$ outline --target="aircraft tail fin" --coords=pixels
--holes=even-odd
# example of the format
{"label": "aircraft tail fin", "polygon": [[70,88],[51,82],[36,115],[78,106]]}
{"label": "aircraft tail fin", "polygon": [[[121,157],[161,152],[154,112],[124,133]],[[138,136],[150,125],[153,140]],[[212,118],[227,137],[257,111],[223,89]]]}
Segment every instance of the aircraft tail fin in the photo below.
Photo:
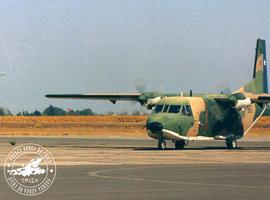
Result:
{"label": "aircraft tail fin", "polygon": [[252,81],[247,84],[241,88],[240,87],[240,91],[245,92],[256,93],[254,94],[263,93],[268,93],[268,83],[267,70],[266,53],[266,49],[265,40],[259,39],[257,41],[255,57],[254,66],[253,77]]}

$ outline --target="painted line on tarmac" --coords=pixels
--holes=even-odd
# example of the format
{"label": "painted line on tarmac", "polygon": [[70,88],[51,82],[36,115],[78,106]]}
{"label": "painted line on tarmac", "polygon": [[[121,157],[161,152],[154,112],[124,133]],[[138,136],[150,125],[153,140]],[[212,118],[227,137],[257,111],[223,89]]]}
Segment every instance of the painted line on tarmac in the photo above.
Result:
{"label": "painted line on tarmac", "polygon": [[203,186],[222,187],[227,187],[235,189],[236,188],[248,189],[265,190],[270,190],[270,187],[256,186],[245,185],[233,184],[227,184],[213,183],[209,183],[182,181],[159,180],[153,179],[136,178],[132,178],[117,176],[101,175],[104,173],[119,171],[131,170],[153,168],[153,165],[152,167],[136,168],[137,167],[129,168],[112,169],[108,170],[99,170],[91,172],[88,172],[88,175],[94,177],[98,178],[111,179],[115,179],[129,181],[138,181],[154,183],[174,184],[190,185],[197,186]]}

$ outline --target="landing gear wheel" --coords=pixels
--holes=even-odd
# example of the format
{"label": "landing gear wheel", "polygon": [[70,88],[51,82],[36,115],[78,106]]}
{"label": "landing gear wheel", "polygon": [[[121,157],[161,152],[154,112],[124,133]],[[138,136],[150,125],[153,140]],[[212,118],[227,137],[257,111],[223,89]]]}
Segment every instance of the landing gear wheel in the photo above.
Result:
{"label": "landing gear wheel", "polygon": [[175,141],[175,148],[176,150],[180,150],[184,149],[184,147],[186,143],[184,140],[177,140],[179,141]]}
{"label": "landing gear wheel", "polygon": [[161,150],[165,150],[166,148],[166,144],[165,140],[159,140],[158,145],[158,149]]}
{"label": "landing gear wheel", "polygon": [[237,141],[234,139],[227,139],[226,142],[227,148],[230,149],[236,149],[237,147]]}

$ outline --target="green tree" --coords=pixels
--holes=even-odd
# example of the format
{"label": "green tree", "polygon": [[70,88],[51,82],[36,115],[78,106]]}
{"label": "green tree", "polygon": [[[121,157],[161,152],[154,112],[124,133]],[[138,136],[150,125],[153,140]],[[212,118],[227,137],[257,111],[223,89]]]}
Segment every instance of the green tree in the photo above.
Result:
{"label": "green tree", "polygon": [[66,112],[66,115],[75,116],[79,115],[79,111],[78,110],[74,111],[75,110],[68,110],[70,111]]}
{"label": "green tree", "polygon": [[42,114],[40,111],[36,110],[31,114],[34,116],[41,116]]}
{"label": "green tree", "polygon": [[20,112],[15,115],[17,116],[22,116],[22,113]]}
{"label": "green tree", "polygon": [[10,110],[4,107],[0,107],[0,116],[12,116],[12,113],[9,111]]}
{"label": "green tree", "polygon": [[58,107],[55,107],[51,105],[43,111],[43,115],[46,116],[59,116],[66,115],[66,112],[62,109]]}
{"label": "green tree", "polygon": [[28,111],[23,111],[22,114],[24,116],[29,116],[30,115]]}
{"label": "green tree", "polygon": [[79,110],[79,115],[86,116],[91,116],[96,114],[89,108],[85,109],[84,109],[80,111]]}

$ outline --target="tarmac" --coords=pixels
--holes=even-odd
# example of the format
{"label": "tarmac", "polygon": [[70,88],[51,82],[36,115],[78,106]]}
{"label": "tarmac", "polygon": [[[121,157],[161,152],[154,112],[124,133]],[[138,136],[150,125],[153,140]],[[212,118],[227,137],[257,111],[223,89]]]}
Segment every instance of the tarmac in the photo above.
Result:
{"label": "tarmac", "polygon": [[259,137],[249,138],[239,142],[237,150],[227,150],[223,142],[219,141],[209,142],[192,142],[183,150],[173,150],[173,144],[168,143],[168,150],[162,151],[156,149],[156,141],[151,139],[113,138],[71,137],[0,137],[0,166],[2,166],[8,153],[15,147],[8,142],[16,140],[16,146],[25,143],[35,143],[46,147],[54,157],[57,165],[57,174],[54,182],[50,189],[35,197],[26,197],[16,193],[7,184],[3,174],[3,167],[0,171],[0,199],[39,199],[43,200],[56,199],[141,199],[236,199],[269,199],[270,193],[270,137]]}

